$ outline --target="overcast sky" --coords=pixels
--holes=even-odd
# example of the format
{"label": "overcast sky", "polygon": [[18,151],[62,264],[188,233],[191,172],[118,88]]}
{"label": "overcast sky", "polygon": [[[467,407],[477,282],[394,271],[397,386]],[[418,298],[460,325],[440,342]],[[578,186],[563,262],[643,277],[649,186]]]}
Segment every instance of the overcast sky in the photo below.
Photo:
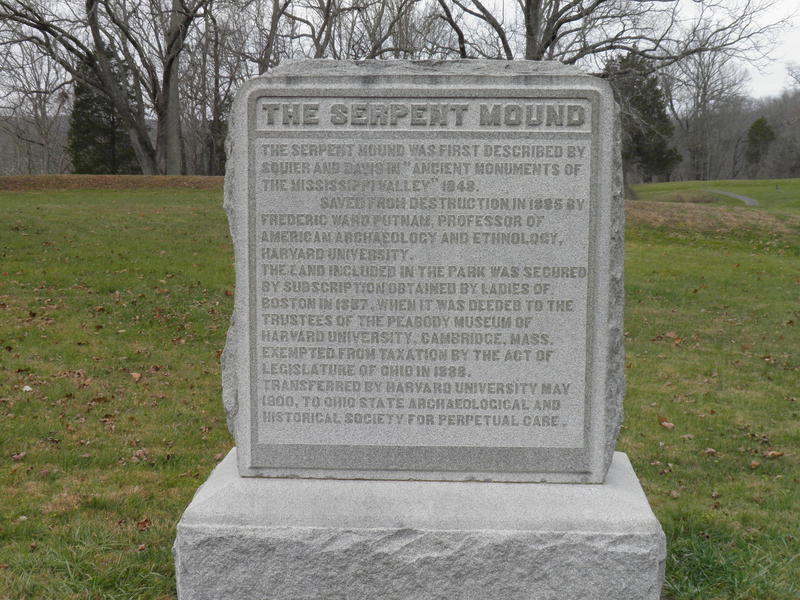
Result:
{"label": "overcast sky", "polygon": [[[770,63],[760,74],[756,68],[748,68],[751,77],[750,84],[750,91],[753,96],[759,98],[778,95],[786,88],[790,86],[790,81],[786,73],[786,64],[792,62],[800,64],[800,12],[793,20],[793,26],[785,31],[781,36],[780,43],[772,55],[774,62]],[[776,19],[780,19],[797,11],[799,5],[797,0],[778,0],[773,14]]]}

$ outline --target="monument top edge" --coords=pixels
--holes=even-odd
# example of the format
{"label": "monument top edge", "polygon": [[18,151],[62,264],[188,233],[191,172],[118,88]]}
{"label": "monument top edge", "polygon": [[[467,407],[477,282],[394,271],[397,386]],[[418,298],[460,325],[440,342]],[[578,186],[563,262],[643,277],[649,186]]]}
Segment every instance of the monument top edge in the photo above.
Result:
{"label": "monument top edge", "polygon": [[359,60],[294,59],[285,61],[271,72],[251,79],[240,89],[240,94],[270,86],[290,86],[308,84],[311,77],[315,86],[334,85],[347,82],[356,82],[360,85],[391,84],[403,86],[421,83],[425,85],[437,84],[448,87],[476,85],[495,85],[529,83],[537,80],[546,83],[607,90],[607,82],[572,65],[567,65],[554,61],[533,61],[525,60],[511,61],[480,59],[434,60]]}
{"label": "monument top edge", "polygon": [[272,71],[271,75],[306,75],[335,73],[344,76],[349,75],[384,74],[388,75],[414,73],[449,74],[459,74],[463,73],[496,75],[505,73],[512,74],[548,74],[587,75],[584,71],[573,65],[567,65],[557,61],[507,60],[478,59],[424,60],[382,59],[348,60],[316,59],[289,59],[284,61]]}

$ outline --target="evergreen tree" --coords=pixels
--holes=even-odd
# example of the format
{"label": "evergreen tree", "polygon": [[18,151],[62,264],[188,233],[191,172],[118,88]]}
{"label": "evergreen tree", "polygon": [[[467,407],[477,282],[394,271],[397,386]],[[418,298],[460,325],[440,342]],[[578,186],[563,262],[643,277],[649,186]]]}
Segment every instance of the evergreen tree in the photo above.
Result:
{"label": "evergreen tree", "polygon": [[745,158],[750,166],[750,172],[752,177],[757,177],[761,162],[766,155],[772,142],[776,139],[776,135],[766,118],[762,116],[754,121],[748,131]]}
{"label": "evergreen tree", "polygon": [[[76,78],[74,89],[74,99],[68,135],[68,148],[75,173],[86,174],[132,174],[141,172],[131,142],[127,128],[110,99],[102,92],[99,83],[93,82],[94,77],[88,64],[84,61],[78,68],[83,77]],[[125,77],[124,69],[117,68],[117,77]]]}
{"label": "evergreen tree", "polygon": [[669,181],[671,172],[682,159],[676,148],[669,146],[674,127],[667,113],[665,95],[647,60],[633,54],[624,56],[610,59],[606,65],[604,73],[613,88],[615,97],[621,108],[622,140],[622,155],[626,176],[637,174],[643,181],[650,182],[655,176]]}

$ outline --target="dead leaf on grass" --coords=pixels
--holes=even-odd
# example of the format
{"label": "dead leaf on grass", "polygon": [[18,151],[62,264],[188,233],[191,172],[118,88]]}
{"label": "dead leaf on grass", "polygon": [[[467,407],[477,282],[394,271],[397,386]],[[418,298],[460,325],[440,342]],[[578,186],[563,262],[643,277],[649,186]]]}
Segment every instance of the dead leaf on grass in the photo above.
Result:
{"label": "dead leaf on grass", "polygon": [[146,448],[142,448],[135,451],[131,458],[132,462],[137,462],[141,461],[146,462],[150,460],[150,457]]}
{"label": "dead leaf on grass", "polygon": [[149,529],[152,525],[152,521],[148,518],[146,517],[141,520],[137,521],[137,529],[140,531],[145,531]]}
{"label": "dead leaf on grass", "polygon": [[660,416],[657,417],[660,425],[665,428],[669,430],[670,430],[674,429],[675,425],[669,421],[670,420],[666,417],[658,415]]}
{"label": "dead leaf on grass", "polygon": [[676,332],[671,331],[664,333],[664,337],[671,339],[673,341],[674,345],[679,345],[683,340],[683,338],[679,336]]}
{"label": "dead leaf on grass", "polygon": [[142,374],[137,372],[131,372],[130,374],[133,380],[137,383],[141,380],[142,376]]}
{"label": "dead leaf on grass", "polygon": [[784,452],[780,451],[767,451],[769,452],[765,453],[766,458],[771,459],[776,459],[781,457],[784,456]]}

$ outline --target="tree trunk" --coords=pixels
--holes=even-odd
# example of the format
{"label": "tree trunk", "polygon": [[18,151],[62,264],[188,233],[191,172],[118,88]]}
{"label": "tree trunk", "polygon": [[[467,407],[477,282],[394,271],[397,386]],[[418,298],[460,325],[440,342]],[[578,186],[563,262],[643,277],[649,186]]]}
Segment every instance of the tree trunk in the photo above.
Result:
{"label": "tree trunk", "polygon": [[[170,66],[170,71],[166,88],[163,92],[167,95],[163,122],[158,124],[164,126],[164,137],[163,141],[165,145],[164,173],[171,175],[182,175],[182,153],[179,88],[179,53],[176,52]],[[180,17],[181,4],[179,0],[173,0],[169,37],[179,37],[177,33],[181,28]],[[181,43],[174,40],[173,43]]]}
{"label": "tree trunk", "polygon": [[149,140],[143,141],[141,136],[147,136],[147,132],[142,132],[138,127],[130,127],[129,134],[133,149],[140,167],[143,175],[156,175],[160,173],[155,153]]}
{"label": "tree trunk", "polygon": [[178,80],[178,61],[176,60],[172,66],[173,74],[167,91],[168,97],[164,126],[165,130],[165,163],[164,168],[165,174],[174,175],[182,175],[182,148]]}

